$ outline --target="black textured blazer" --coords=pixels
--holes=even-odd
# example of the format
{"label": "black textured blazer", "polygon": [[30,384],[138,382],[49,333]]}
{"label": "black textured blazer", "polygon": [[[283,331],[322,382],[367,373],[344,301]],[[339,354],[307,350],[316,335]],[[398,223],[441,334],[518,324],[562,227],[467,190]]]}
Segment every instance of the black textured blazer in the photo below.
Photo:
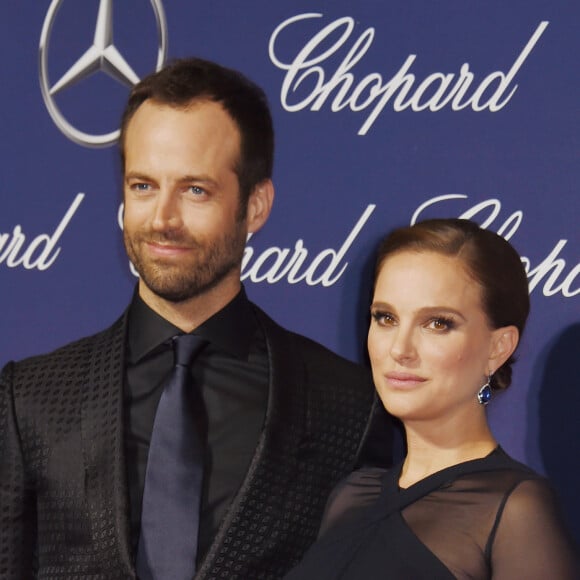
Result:
{"label": "black textured blazer", "polygon": [[[6,365],[0,379],[0,576],[1,580],[50,579],[121,579],[136,578],[130,544],[127,487],[124,458],[123,427],[123,393],[126,314],[107,330],[63,347],[53,353]],[[341,358],[311,340],[284,330],[257,308],[256,313],[266,336],[270,369],[269,399],[265,425],[243,484],[236,495],[195,578],[260,579],[279,578],[296,563],[315,538],[326,498],[335,483],[353,467],[365,431],[373,402],[373,388],[367,371]]]}

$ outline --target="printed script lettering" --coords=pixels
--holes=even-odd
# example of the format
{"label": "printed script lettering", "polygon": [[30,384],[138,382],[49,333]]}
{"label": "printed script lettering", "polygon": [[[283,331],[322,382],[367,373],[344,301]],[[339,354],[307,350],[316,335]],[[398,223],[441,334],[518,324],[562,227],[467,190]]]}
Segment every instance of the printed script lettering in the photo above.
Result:
{"label": "printed script lettering", "polygon": [[[580,262],[570,268],[561,254],[569,241],[565,239],[560,239],[546,257],[539,264],[532,266],[531,260],[523,255],[522,259],[528,276],[530,293],[543,282],[542,290],[543,296],[551,296],[561,293],[564,297],[569,298],[580,294],[580,285],[574,286],[580,273]],[[494,225],[494,230],[500,235],[509,240],[516,234],[523,220],[523,212],[519,209],[502,222],[498,219],[501,211],[501,202],[497,199],[489,199],[479,203],[459,214],[458,218],[475,219],[484,229]],[[411,225],[421,219],[421,215],[426,208],[454,200],[467,199],[468,195],[458,194],[449,194],[431,198],[419,206],[411,218]]]}
{"label": "printed script lettering", "polygon": [[[355,20],[350,17],[342,17],[324,26],[302,47],[297,50],[293,60],[284,60],[280,57],[279,36],[290,27],[297,26],[303,21],[323,17],[320,13],[304,13],[289,18],[281,23],[272,33],[269,43],[269,56],[273,64],[286,72],[281,88],[281,104],[287,112],[296,112],[308,108],[312,111],[319,111],[329,102],[331,111],[338,112],[348,107],[354,112],[368,111],[368,115],[358,131],[358,135],[365,135],[371,128],[388,103],[392,102],[393,111],[399,112],[409,108],[416,112],[426,110],[436,112],[448,106],[454,111],[470,108],[476,112],[487,110],[494,112],[501,110],[510,102],[518,87],[513,81],[548,25],[547,20],[540,23],[507,72],[495,71],[478,81],[468,62],[461,65],[458,73],[435,72],[420,80],[411,70],[418,55],[410,54],[397,72],[388,81],[377,71],[360,78],[355,77],[354,69],[372,45],[376,30],[371,26],[354,39]],[[342,51],[346,54],[334,71],[324,66],[329,57],[340,58]]]}
{"label": "printed script lettering", "polygon": [[57,245],[59,241],[84,198],[84,193],[78,193],[63,217],[52,233],[44,233],[31,238],[24,233],[21,224],[16,225],[11,233],[0,233],[0,265],[4,264],[10,268],[23,267],[30,270],[35,269],[42,271],[46,270],[52,266],[60,253],[61,248]]}
{"label": "printed script lettering", "polygon": [[374,210],[376,206],[371,204],[366,209],[338,249],[328,248],[312,256],[306,248],[302,239],[297,240],[293,248],[270,247],[258,255],[250,245],[245,248],[242,269],[242,280],[248,279],[254,282],[266,282],[273,284],[285,279],[289,284],[294,284],[304,281],[307,285],[314,286],[320,284],[325,287],[334,285],[344,273],[348,265],[345,256]]}
{"label": "printed script lettering", "polygon": [[[296,241],[292,247],[273,246],[261,249],[251,245],[252,235],[248,236],[248,244],[245,249],[242,264],[241,279],[256,283],[275,284],[285,282],[292,285],[302,283],[312,286],[330,287],[337,283],[347,270],[349,263],[347,256],[376,208],[376,204],[368,204],[350,231],[336,245],[317,252],[308,249],[306,242],[301,238]],[[570,268],[562,254],[568,243],[567,239],[560,239],[546,257],[534,266],[528,257],[521,257],[528,275],[530,292],[541,286],[544,297],[559,294],[567,298],[580,295],[580,288],[576,282],[580,272],[580,264],[576,264]],[[502,207],[499,199],[490,199],[482,201],[463,211],[454,211],[449,208],[449,202],[468,199],[468,195],[458,194],[448,194],[430,198],[419,206],[412,215],[410,224],[426,217],[422,215],[426,209],[441,204],[446,204],[444,215],[455,215],[460,218],[472,219],[485,228],[489,228],[509,240],[516,234],[523,221],[523,212],[519,210],[514,212],[502,221],[500,217]],[[122,229],[122,204],[118,213],[118,223]],[[137,274],[131,264],[133,275]]]}

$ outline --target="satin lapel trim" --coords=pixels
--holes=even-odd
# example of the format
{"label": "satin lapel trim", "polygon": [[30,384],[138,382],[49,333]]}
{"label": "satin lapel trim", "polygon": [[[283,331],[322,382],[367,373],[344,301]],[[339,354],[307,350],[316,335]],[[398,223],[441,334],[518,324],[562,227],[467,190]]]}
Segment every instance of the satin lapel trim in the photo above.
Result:
{"label": "satin lapel trim", "polygon": [[[269,385],[268,404],[264,426],[253,457],[245,477],[224,518],[196,578],[203,578],[212,568],[212,562],[222,548],[222,544],[227,534],[232,532],[236,524],[234,523],[244,508],[244,502],[253,484],[257,472],[270,462],[269,469],[275,469],[276,465],[275,458],[280,456],[295,457],[297,466],[299,448],[307,425],[306,411],[308,404],[303,362],[299,352],[295,350],[294,343],[289,334],[275,323],[259,308],[254,306],[258,323],[264,332],[268,353],[269,375]],[[285,476],[289,474],[286,465]]]}
{"label": "satin lapel trim", "polygon": [[[123,425],[123,397],[125,342],[127,313],[107,330],[95,336],[84,387],[82,409],[82,427],[83,449],[86,468],[86,478],[85,487],[94,533],[109,536],[111,551],[108,556],[119,561],[118,569],[131,578],[135,578],[129,541],[129,523]],[[114,568],[109,564],[106,569]]]}

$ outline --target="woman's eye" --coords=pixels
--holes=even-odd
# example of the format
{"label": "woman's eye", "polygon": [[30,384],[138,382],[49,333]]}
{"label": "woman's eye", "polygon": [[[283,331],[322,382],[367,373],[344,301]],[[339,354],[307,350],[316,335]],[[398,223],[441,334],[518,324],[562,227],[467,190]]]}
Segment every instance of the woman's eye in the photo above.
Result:
{"label": "woman's eye", "polygon": [[453,321],[447,318],[438,317],[433,319],[429,321],[427,327],[430,329],[438,331],[446,331],[452,329],[454,325]]}
{"label": "woman's eye", "polygon": [[392,314],[378,311],[373,311],[371,315],[374,321],[381,326],[390,326],[395,324],[395,320]]}

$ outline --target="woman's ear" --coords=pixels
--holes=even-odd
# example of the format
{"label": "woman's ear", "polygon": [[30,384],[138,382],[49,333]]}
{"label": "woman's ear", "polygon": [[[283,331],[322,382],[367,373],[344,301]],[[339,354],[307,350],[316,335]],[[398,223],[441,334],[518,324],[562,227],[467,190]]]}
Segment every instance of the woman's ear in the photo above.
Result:
{"label": "woman's ear", "polygon": [[514,325],[495,329],[492,333],[492,339],[489,360],[489,368],[491,375],[507,361],[516,349],[519,341],[519,331]]}

